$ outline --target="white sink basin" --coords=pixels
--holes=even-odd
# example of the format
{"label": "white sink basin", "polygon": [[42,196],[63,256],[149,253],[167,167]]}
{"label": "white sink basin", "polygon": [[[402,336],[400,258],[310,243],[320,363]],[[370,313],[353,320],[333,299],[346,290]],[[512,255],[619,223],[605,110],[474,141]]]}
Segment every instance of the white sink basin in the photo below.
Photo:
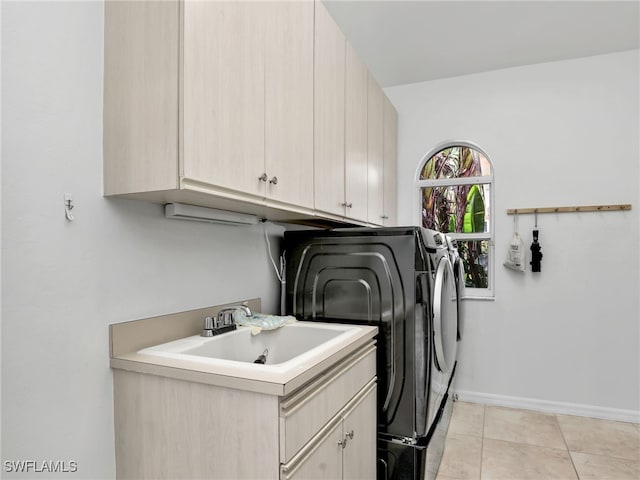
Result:
{"label": "white sink basin", "polygon": [[[355,325],[331,324],[301,321],[286,325],[275,330],[265,331],[253,336],[249,327],[240,327],[236,330],[211,337],[202,337],[198,335],[143,349],[137,353],[212,365],[218,365],[265,371],[285,371],[326,355],[337,348],[347,344],[360,332],[361,328]],[[266,364],[257,364],[253,363],[264,351],[268,349]]]}

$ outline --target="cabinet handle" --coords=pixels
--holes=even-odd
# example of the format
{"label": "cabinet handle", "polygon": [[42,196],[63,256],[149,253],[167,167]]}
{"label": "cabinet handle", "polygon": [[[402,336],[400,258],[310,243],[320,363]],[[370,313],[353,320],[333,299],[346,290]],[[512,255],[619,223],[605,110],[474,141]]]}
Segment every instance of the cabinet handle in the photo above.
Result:
{"label": "cabinet handle", "polygon": [[348,208],[352,208],[353,206],[353,204],[351,203],[347,203],[346,206]]}
{"label": "cabinet handle", "polygon": [[275,176],[269,180],[269,183],[275,185],[277,185],[278,181],[277,177]]}
{"label": "cabinet handle", "polygon": [[346,446],[348,441],[346,437],[342,440],[339,440],[338,443],[338,445],[342,447],[344,449]]}
{"label": "cabinet handle", "polygon": [[344,202],[340,204],[342,207],[351,208],[353,207],[353,204],[352,203],[348,203]]}
{"label": "cabinet handle", "polygon": [[261,181],[266,182],[268,178],[267,173],[263,173],[259,178],[258,176],[258,180]]}
{"label": "cabinet handle", "polygon": [[346,433],[346,437],[350,438],[348,439],[353,439],[354,437],[354,430],[349,431],[351,432]]}
{"label": "cabinet handle", "polygon": [[387,215],[383,215],[380,217],[384,220],[388,219],[389,217]]}

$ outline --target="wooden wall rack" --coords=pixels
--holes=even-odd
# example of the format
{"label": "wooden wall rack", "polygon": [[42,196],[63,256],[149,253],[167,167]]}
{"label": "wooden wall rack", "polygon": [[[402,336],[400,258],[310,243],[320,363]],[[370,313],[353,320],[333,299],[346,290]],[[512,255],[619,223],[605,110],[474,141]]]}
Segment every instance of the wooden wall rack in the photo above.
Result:
{"label": "wooden wall rack", "polygon": [[617,204],[613,205],[602,205],[580,206],[551,207],[533,208],[525,208],[507,209],[507,215],[523,214],[556,213],[590,212],[615,211],[626,211],[631,210],[631,204]]}

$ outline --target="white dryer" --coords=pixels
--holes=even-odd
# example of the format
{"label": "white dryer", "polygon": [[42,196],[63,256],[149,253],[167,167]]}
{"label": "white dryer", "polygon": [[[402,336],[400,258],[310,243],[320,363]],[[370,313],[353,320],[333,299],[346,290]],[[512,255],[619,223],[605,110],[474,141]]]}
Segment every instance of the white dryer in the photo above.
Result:
{"label": "white dryer", "polygon": [[455,369],[457,358],[458,321],[458,299],[455,275],[451,259],[448,241],[445,235],[434,230],[422,229],[423,237],[431,256],[433,266],[432,273],[433,346],[434,352],[433,359],[434,365],[432,379],[432,401],[439,405],[447,390]]}

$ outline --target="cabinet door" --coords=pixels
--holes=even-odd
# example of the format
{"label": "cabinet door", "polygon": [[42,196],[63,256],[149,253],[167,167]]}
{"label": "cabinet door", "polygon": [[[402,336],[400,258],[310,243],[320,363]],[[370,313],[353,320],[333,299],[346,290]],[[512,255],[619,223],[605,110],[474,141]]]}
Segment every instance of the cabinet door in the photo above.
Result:
{"label": "cabinet door", "polygon": [[343,458],[343,480],[349,480],[376,479],[376,409],[377,403],[375,386],[367,394],[355,407],[344,416],[343,425],[343,434],[347,441]]}
{"label": "cabinet door", "polygon": [[183,51],[182,94],[183,98],[181,176],[216,186],[264,197],[266,182],[258,180],[264,171],[264,134],[265,130],[264,93],[264,6],[259,2],[204,2],[186,0],[183,6]]}
{"label": "cabinet door", "polygon": [[373,77],[369,74],[368,89],[368,221],[373,224],[381,225],[383,221],[383,133],[383,127],[384,93]]}
{"label": "cabinet door", "polygon": [[266,171],[269,181],[266,194],[268,198],[299,206],[313,208],[313,79],[314,5],[313,0],[286,0],[266,3],[265,72],[265,125]]}
{"label": "cabinet door", "polygon": [[179,2],[160,2],[104,2],[104,11],[104,194],[109,195],[177,188],[178,126]]}
{"label": "cabinet door", "polygon": [[[281,467],[281,480],[337,480],[342,479],[343,449],[342,422],[338,421],[329,426],[326,431],[322,433],[306,447],[301,453],[299,458],[294,458],[294,460],[288,464]],[[369,478],[374,479],[375,475]]]}
{"label": "cabinet door", "polygon": [[368,177],[367,164],[367,104],[368,70],[348,41],[346,47],[345,142],[345,200],[347,204],[346,216],[366,222],[368,213],[367,208]]}
{"label": "cabinet door", "polygon": [[321,2],[317,1],[315,5],[314,96],[314,196],[316,209],[337,215],[344,216],[344,136],[345,70],[345,37]]}
{"label": "cabinet door", "polygon": [[397,225],[397,113],[394,107],[386,96],[384,98],[384,152],[383,156],[384,172],[384,226],[393,226]]}

